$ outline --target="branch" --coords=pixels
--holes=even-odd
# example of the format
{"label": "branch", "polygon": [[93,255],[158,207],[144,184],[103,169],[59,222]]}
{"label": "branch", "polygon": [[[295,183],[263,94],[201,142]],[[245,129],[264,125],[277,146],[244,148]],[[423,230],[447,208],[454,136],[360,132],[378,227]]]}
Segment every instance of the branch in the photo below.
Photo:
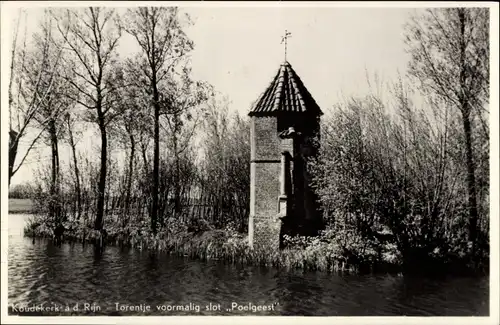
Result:
{"label": "branch", "polygon": [[460,109],[461,109],[460,104],[455,99],[450,96],[446,89],[448,89],[447,88],[451,90],[457,95],[456,91],[454,89],[451,85],[446,85],[449,87],[445,87],[442,82],[441,78],[440,78],[433,61],[430,57],[430,55],[427,51],[422,41],[421,45],[421,47],[426,59],[432,70],[433,74],[434,75],[430,78],[439,86],[440,90],[438,93],[440,93],[445,97],[447,98],[453,103]]}
{"label": "branch", "polygon": [[78,99],[70,96],[70,95],[66,94],[68,95],[65,96],[72,100],[85,107],[88,109],[95,109],[95,107],[93,106],[89,106],[88,104],[84,103]]}
{"label": "branch", "polygon": [[26,152],[24,156],[21,161],[17,167],[18,168],[13,169],[11,176],[15,176],[14,175],[19,169],[22,165],[27,157],[29,153],[44,131],[45,130],[45,126],[31,143]]}
{"label": "branch", "polygon": [[17,44],[17,40],[20,22],[21,14],[21,9],[19,9],[18,19],[17,24],[15,31],[14,36],[12,47],[11,56],[10,77],[9,82],[9,91],[8,89],[9,97],[9,129],[12,129],[12,113],[11,115],[13,101],[12,94],[12,87],[14,76],[14,68],[15,56]]}
{"label": "branch", "polygon": [[[16,139],[18,139],[23,136],[25,130],[37,111],[38,107],[34,108],[32,106],[37,96],[35,95],[29,105],[27,111],[29,112],[27,116],[24,121],[23,125],[17,134]],[[50,73],[50,80],[47,89],[43,95],[40,99],[40,101],[43,101],[51,91],[52,87],[54,83],[54,75],[55,75],[54,71],[56,67],[61,56],[62,51],[59,51],[56,61],[53,66]],[[41,71],[37,82],[35,86],[35,93],[38,94],[38,90],[39,84],[41,79],[42,71]]]}
{"label": "branch", "polygon": [[194,133],[195,130],[199,120],[200,116],[198,115],[196,119],[192,128],[192,129],[191,133],[187,136],[186,140],[186,144],[182,150],[179,150],[177,154],[180,154],[188,148],[189,146],[190,139],[193,137]]}
{"label": "branch", "polygon": [[94,96],[83,89],[76,83],[70,78],[69,77],[60,75],[60,76],[74,87],[81,93],[89,98],[93,101],[95,101],[95,100]]}
{"label": "branch", "polygon": [[[88,65],[88,64],[79,51],[80,50],[76,48],[76,46],[71,43],[68,38],[67,34],[68,33],[64,34],[59,24],[59,20],[56,16],[55,18],[57,22],[57,24],[56,25],[58,29],[65,41],[70,47],[73,53],[75,53],[89,75],[89,76],[94,83],[97,84],[97,80],[96,79],[93,71]],[[69,9],[68,11],[68,16],[69,14]],[[72,32],[74,33],[73,29]],[[68,24],[70,23],[69,21]],[[69,31],[69,26],[68,29]]]}

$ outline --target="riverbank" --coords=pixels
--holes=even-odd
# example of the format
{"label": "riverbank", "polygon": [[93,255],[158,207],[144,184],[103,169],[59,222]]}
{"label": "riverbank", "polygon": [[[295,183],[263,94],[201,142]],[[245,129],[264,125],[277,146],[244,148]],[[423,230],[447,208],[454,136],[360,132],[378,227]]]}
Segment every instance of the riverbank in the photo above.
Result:
{"label": "riverbank", "polygon": [[[233,263],[249,265],[258,265],[271,267],[338,272],[359,273],[371,270],[376,266],[370,259],[353,261],[344,255],[341,247],[322,238],[311,239],[309,244],[305,247],[288,248],[281,250],[270,251],[263,248],[249,248],[247,236],[229,227],[225,229],[210,229],[208,225],[195,227],[172,219],[167,219],[165,227],[154,236],[145,224],[132,225],[125,228],[114,222],[112,217],[107,219],[105,243],[109,245],[128,246],[136,249],[156,251],[204,260],[218,260]],[[100,233],[94,230],[90,226],[74,221],[65,223],[64,240],[86,243],[92,243],[101,239]],[[24,229],[24,235],[28,237],[52,238],[54,234],[53,228],[44,216],[37,215],[31,217]],[[396,270],[397,266],[390,263],[384,263],[386,268]]]}
{"label": "riverbank", "polygon": [[19,199],[9,198],[8,203],[8,213],[11,214],[19,214],[23,213],[28,214],[33,212],[33,201],[30,199]]}
{"label": "riverbank", "polygon": [[[64,241],[87,243],[95,243],[103,239],[106,245],[131,247],[135,249],[152,251],[204,260],[217,260],[228,263],[261,266],[309,271],[339,272],[355,274],[366,273],[387,273],[398,274],[402,272],[427,274],[437,273],[471,274],[475,272],[462,261],[450,261],[436,260],[419,261],[419,267],[404,270],[401,257],[394,245],[387,244],[377,251],[366,246],[361,248],[357,242],[347,243],[337,238],[335,233],[327,232],[317,237],[305,237],[285,238],[288,248],[273,251],[262,247],[249,248],[247,236],[229,227],[225,229],[212,229],[207,225],[203,227],[184,224],[172,218],[166,220],[166,225],[155,236],[150,232],[147,223],[136,224],[125,228],[108,217],[105,227],[104,239],[100,232],[93,230],[91,226],[75,221],[65,222]],[[24,235],[31,238],[54,238],[53,226],[41,215],[33,215],[24,229]]]}

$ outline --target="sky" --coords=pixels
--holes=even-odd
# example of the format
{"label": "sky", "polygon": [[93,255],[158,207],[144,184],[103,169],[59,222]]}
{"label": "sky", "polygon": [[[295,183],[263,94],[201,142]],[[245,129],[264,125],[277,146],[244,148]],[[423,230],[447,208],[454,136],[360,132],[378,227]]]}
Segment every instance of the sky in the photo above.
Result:
{"label": "sky", "polygon": [[[195,44],[191,57],[193,78],[206,81],[213,85],[217,91],[228,97],[231,102],[230,110],[246,115],[251,105],[266,88],[284,60],[284,46],[280,41],[286,30],[292,33],[288,43],[287,59],[298,74],[324,112],[350,95],[361,96],[369,91],[367,77],[376,74],[383,80],[395,80],[399,74],[405,75],[408,59],[403,40],[403,26],[415,9],[407,8],[349,8],[327,7],[191,7],[181,8],[189,14],[195,23],[185,31]],[[38,159],[29,160],[13,178],[12,184],[28,182],[35,177],[34,168]],[[37,20],[43,17],[43,7],[28,8],[28,35],[36,30]],[[135,40],[126,34],[120,41],[120,49],[123,53],[137,49]],[[11,32],[17,15],[17,9],[9,9],[12,21],[9,27]],[[2,43],[8,45],[12,36],[12,32],[2,33]],[[32,157],[47,156],[45,147],[33,152]],[[98,140],[88,139],[86,146],[100,145]]]}
{"label": "sky", "polygon": [[320,106],[325,110],[338,101],[342,92],[346,94],[363,92],[366,85],[366,71],[391,78],[407,68],[408,57],[404,50],[402,28],[409,15],[409,9],[288,8],[197,8],[190,11],[197,24],[191,28],[190,34],[196,45],[193,55],[193,71],[197,77],[211,82],[218,90],[228,94],[233,103],[234,109],[244,112],[248,111],[251,104],[266,87],[276,73],[280,64],[284,59],[284,48],[281,42],[281,37],[287,29],[292,35],[288,42],[287,59],[301,78]]}

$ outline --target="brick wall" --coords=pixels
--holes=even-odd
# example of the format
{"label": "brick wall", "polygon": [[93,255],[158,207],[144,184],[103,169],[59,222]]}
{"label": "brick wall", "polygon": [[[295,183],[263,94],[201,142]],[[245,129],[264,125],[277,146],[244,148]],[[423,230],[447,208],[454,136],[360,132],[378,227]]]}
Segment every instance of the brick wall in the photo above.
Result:
{"label": "brick wall", "polygon": [[280,242],[280,235],[282,223],[280,219],[264,218],[254,218],[254,235],[253,248],[263,248],[267,250],[278,250]]}
{"label": "brick wall", "polygon": [[[278,135],[278,121],[276,117],[252,117],[251,128],[251,150],[250,203],[249,238],[250,243],[253,247],[268,246],[278,250],[282,223],[278,218],[278,198],[280,194],[281,156],[283,150],[288,150],[293,157],[290,163],[290,173],[295,176],[290,177],[293,184],[293,195],[289,196],[289,208],[293,209],[287,216],[288,220],[285,228],[294,228],[303,229],[308,233],[313,233],[318,224],[317,219],[320,215],[318,214],[316,198],[307,181],[308,177],[306,170],[305,158],[310,155],[314,155],[315,151],[307,139],[300,140],[280,139]],[[297,125],[306,138],[313,136],[318,126],[316,120],[299,121]],[[280,122],[282,128],[289,126],[290,121]],[[296,145],[293,141],[299,141]]]}
{"label": "brick wall", "polygon": [[279,160],[281,156],[280,151],[280,140],[278,136],[277,127],[277,117],[252,117],[253,131],[252,140],[254,141],[255,145],[254,155],[251,159],[260,160]]}
{"label": "brick wall", "polygon": [[277,133],[277,121],[276,117],[252,117],[251,136],[251,146],[252,150],[251,159],[251,170],[250,209],[249,236],[250,242],[254,247],[261,246],[269,246],[274,249],[279,249],[279,238],[281,227],[281,221],[277,219],[278,211],[278,199],[280,192],[280,166],[281,152],[280,147],[281,143]]}

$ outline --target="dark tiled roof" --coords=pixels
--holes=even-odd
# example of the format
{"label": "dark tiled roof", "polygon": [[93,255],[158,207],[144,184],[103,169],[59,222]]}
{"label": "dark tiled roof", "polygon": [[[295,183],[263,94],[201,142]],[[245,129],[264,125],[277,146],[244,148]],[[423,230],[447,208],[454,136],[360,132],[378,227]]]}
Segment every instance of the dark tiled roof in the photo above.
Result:
{"label": "dark tiled roof", "polygon": [[249,114],[251,116],[263,116],[274,115],[280,112],[303,113],[318,115],[322,115],[321,110],[299,77],[288,62],[284,62],[269,86],[261,95],[254,105]]}

